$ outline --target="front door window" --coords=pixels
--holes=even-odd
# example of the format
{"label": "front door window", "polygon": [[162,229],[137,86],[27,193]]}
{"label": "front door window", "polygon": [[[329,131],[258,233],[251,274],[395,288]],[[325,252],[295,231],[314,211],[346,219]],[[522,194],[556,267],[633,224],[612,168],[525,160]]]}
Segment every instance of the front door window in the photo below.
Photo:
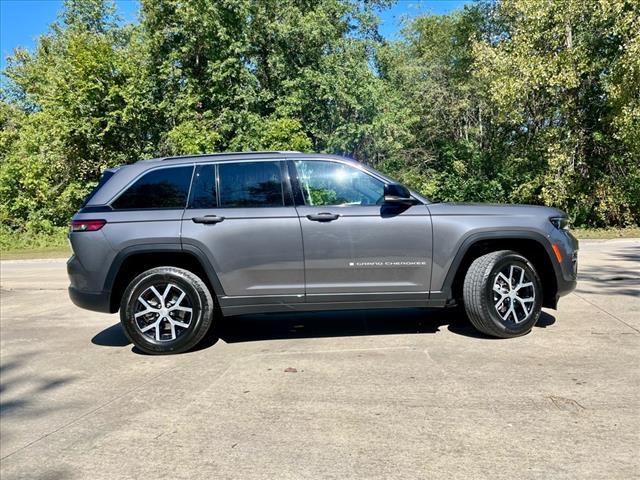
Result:
{"label": "front door window", "polygon": [[362,206],[381,205],[384,198],[384,183],[365,172],[351,166],[336,162],[324,161],[307,161],[301,160],[295,162],[297,173],[305,204],[309,206]]}

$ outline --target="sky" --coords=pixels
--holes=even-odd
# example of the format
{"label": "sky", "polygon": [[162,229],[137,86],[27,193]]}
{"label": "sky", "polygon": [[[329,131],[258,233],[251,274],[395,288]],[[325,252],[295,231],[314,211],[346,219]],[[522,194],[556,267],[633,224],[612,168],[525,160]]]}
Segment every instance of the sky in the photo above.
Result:
{"label": "sky", "polygon": [[[6,57],[18,46],[33,49],[38,36],[47,32],[49,25],[56,21],[58,13],[62,6],[62,0],[0,0],[0,69],[4,69],[6,65]],[[381,20],[380,31],[386,38],[395,39],[401,26],[401,20],[406,17],[411,17],[426,13],[435,14],[445,14],[462,7],[466,3],[470,3],[470,0],[400,0],[392,7],[380,13]],[[139,4],[138,0],[116,0],[119,15],[127,22],[136,22]]]}

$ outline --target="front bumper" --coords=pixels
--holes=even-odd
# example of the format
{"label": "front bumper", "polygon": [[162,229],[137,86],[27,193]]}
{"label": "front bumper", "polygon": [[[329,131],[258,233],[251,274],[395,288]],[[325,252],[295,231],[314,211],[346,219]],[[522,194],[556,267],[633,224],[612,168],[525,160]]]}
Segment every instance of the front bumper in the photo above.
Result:
{"label": "front bumper", "polygon": [[555,302],[561,297],[569,294],[576,288],[577,284],[578,257],[579,243],[577,239],[572,235],[570,231],[558,230],[553,230],[550,236],[550,241],[559,247],[563,257],[561,262],[557,262],[555,258],[552,259],[556,273],[557,288]]}
{"label": "front bumper", "polygon": [[576,288],[577,284],[577,280],[567,281],[563,279],[558,281],[557,298],[567,295],[572,292]]}

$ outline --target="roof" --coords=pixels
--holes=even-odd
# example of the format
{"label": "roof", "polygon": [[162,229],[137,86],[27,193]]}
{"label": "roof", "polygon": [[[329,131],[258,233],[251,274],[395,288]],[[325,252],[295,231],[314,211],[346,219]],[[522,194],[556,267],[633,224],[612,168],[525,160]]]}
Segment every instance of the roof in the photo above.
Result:
{"label": "roof", "polygon": [[294,151],[248,151],[244,152],[217,152],[198,154],[185,155],[161,157],[143,160],[140,161],[147,162],[153,161],[157,162],[162,161],[186,161],[193,162],[206,161],[212,159],[219,160],[227,157],[232,158],[244,157],[249,158],[266,158],[283,157],[287,154],[299,154],[302,152]]}
{"label": "roof", "polygon": [[224,152],[165,157],[154,158],[137,162],[138,165],[145,165],[147,169],[150,163],[157,163],[178,164],[208,162],[214,161],[219,162],[247,160],[269,160],[278,159],[283,160],[293,157],[297,159],[328,159],[332,158],[352,163],[358,163],[357,161],[347,158],[331,154],[315,153],[306,153],[295,151],[249,151],[245,152]]}

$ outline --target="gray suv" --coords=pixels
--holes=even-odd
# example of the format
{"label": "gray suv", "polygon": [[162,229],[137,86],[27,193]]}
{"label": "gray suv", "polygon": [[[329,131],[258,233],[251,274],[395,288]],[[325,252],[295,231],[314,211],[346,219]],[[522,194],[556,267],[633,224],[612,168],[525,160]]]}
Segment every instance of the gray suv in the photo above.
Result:
{"label": "gray suv", "polygon": [[338,156],[292,152],[250,152],[159,158],[104,171],[101,181],[72,220],[70,238],[74,254],[68,262],[69,294],[75,305],[91,310],[114,313],[118,311],[126,334],[137,347],[147,353],[184,352],[197,344],[220,316],[273,312],[401,307],[448,307],[462,305],[476,329],[496,337],[513,337],[529,332],[538,319],[542,307],[556,308],[558,298],[576,288],[578,242],[568,230],[567,217],[557,209],[536,206],[434,203],[365,165]]}

